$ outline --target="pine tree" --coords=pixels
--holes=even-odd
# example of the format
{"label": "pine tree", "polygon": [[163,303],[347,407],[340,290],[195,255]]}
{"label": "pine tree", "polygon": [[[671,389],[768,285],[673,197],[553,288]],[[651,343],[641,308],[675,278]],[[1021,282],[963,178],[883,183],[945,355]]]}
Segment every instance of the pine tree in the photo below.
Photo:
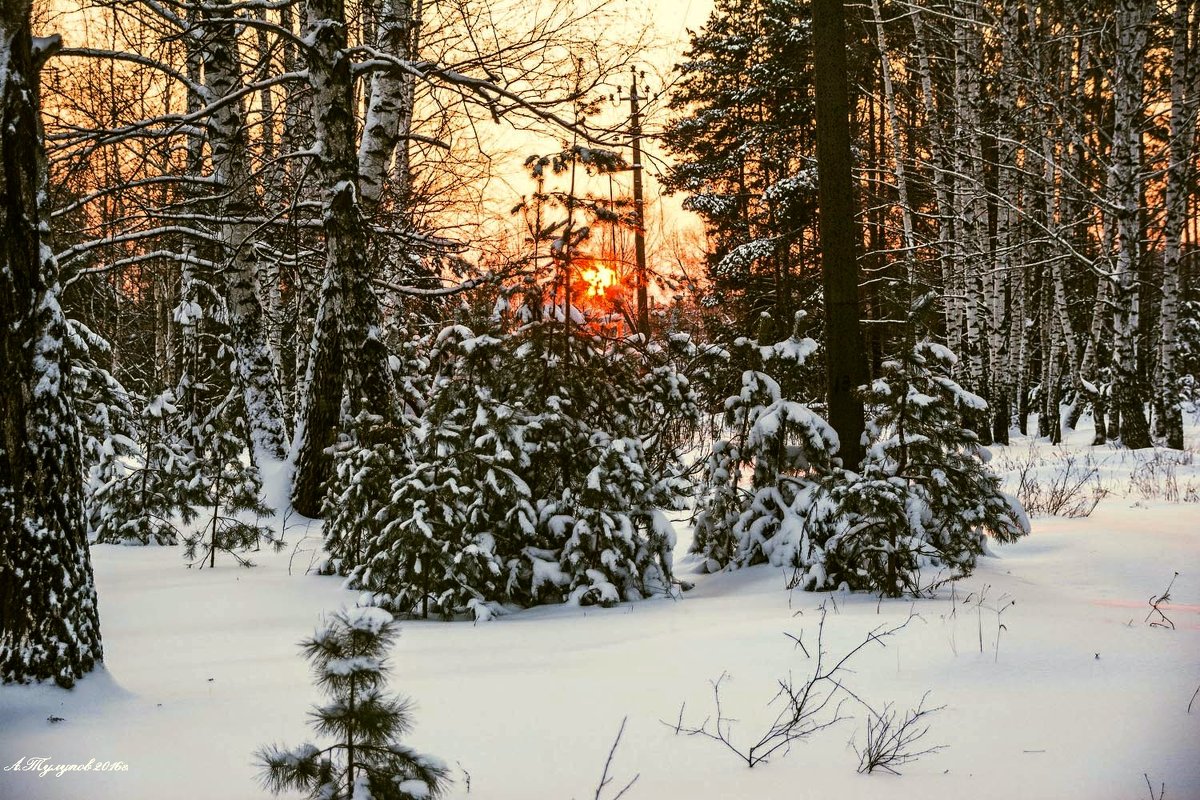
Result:
{"label": "pine tree", "polygon": [[384,694],[388,673],[387,654],[399,632],[392,615],[378,607],[358,607],[337,612],[314,636],[301,644],[304,655],[311,662],[316,684],[330,695],[329,702],[314,708],[312,728],[333,742],[324,748],[310,743],[291,749],[268,745],[256,752],[256,761],[262,768],[261,782],[273,794],[299,790],[315,800],[427,800],[441,796],[448,783],[448,768],[437,759],[419,753],[399,741],[412,727],[412,701]]}
{"label": "pine tree", "polygon": [[1181,303],[1178,325],[1179,343],[1175,358],[1179,375],[1177,389],[1179,401],[1185,410],[1195,414],[1200,411],[1200,300]]}
{"label": "pine tree", "polygon": [[559,312],[538,302],[543,295],[535,287],[508,317],[480,321],[480,334],[463,324],[449,326],[438,336],[428,361],[436,371],[425,407],[402,427],[374,426],[341,454],[336,493],[344,507],[335,511],[327,546],[356,586],[377,593],[380,601],[399,613],[490,616],[507,604],[526,605],[563,601],[605,605],[671,590],[673,532],[660,509],[681,507],[688,488],[680,462],[681,432],[697,415],[696,396],[673,362],[696,349],[685,335],[646,348],[638,337],[607,339],[576,309],[577,321],[564,325]]}
{"label": "pine tree", "polygon": [[831,482],[829,513],[819,516],[817,537],[823,544],[828,586],[842,584],[891,596],[917,594],[942,582],[970,575],[978,556],[986,552],[985,534],[1008,543],[1029,533],[1029,523],[1018,501],[1001,491],[999,480],[986,468],[987,450],[979,445],[977,435],[964,426],[964,420],[988,408],[981,398],[965,390],[949,376],[957,358],[944,346],[923,339],[886,363],[863,397],[869,412],[870,444],[860,472],[840,472]]}
{"label": "pine tree", "polygon": [[137,452],[134,427],[135,411],[132,397],[108,369],[101,365],[99,357],[109,355],[109,343],[76,320],[67,318],[67,344],[71,367],[71,390],[80,427],[82,464],[84,475],[84,503],[89,537],[95,536],[108,513],[102,496],[106,489],[124,474],[128,460]]}
{"label": "pine tree", "polygon": [[[353,449],[348,458],[356,463],[361,489],[348,489],[342,495],[352,501],[346,512],[334,519],[361,533],[362,561],[348,564],[360,585],[381,592],[380,598],[389,608],[428,616],[431,611],[449,617],[462,610],[472,610],[478,616],[488,616],[488,603],[502,596],[501,563],[496,555],[497,539],[504,537],[512,547],[521,539],[509,528],[515,519],[530,525],[533,515],[523,486],[505,463],[513,456],[502,446],[506,410],[500,409],[499,418],[486,416],[489,405],[483,397],[474,408],[448,393],[435,400],[411,431],[412,446],[376,429],[372,446]],[[372,486],[382,478],[386,487],[369,506],[356,506],[350,492],[367,498]],[[359,509],[369,514],[362,523],[353,517]]]}
{"label": "pine tree", "polygon": [[[249,433],[245,419],[239,415],[241,399],[235,388],[206,416],[194,433],[195,453],[192,479],[188,487],[197,492],[205,509],[201,514],[201,528],[184,538],[184,557],[193,565],[215,567],[217,551],[224,551],[244,567],[254,565],[243,553],[252,549],[258,550],[264,540],[277,551],[285,545],[260,521],[272,513],[261,500],[262,482],[253,460],[254,452],[247,452]],[[253,514],[254,522],[246,519]]]}
{"label": "pine tree", "polygon": [[205,500],[199,480],[195,480],[195,454],[180,434],[181,421],[173,391],[167,390],[146,403],[137,421],[140,432],[135,439],[112,438],[113,445],[106,448],[95,476],[90,496],[92,532],[97,542],[120,544],[154,544],[169,545],[177,543],[180,526],[191,523],[197,516],[196,507]]}
{"label": "pine tree", "polygon": [[384,525],[380,515],[390,505],[391,483],[394,477],[408,465],[404,431],[379,417],[362,412],[333,447],[333,474],[327,489],[325,504],[325,548],[330,558],[321,568],[322,573],[349,575],[363,563],[366,542],[378,535]]}
{"label": "pine tree", "polygon": [[[702,556],[709,571],[729,566],[747,566],[766,561],[779,566],[813,565],[819,561],[808,531],[807,519],[820,506],[825,493],[823,478],[832,468],[839,441],[831,427],[792,394],[799,386],[786,391],[775,376],[795,377],[818,348],[814,340],[798,335],[804,312],[797,312],[793,336],[776,343],[769,343],[770,326],[762,325],[762,339],[756,343],[742,338],[733,344],[739,361],[757,366],[742,373],[739,392],[725,400],[725,427],[730,437],[716,441],[706,467],[704,486],[697,507],[693,552]],[[743,488],[743,474],[748,472],[749,480]]]}
{"label": "pine tree", "polygon": [[664,129],[664,147],[676,158],[663,183],[668,191],[685,194],[684,207],[699,214],[705,223],[710,249],[707,266],[711,284],[705,303],[732,318],[734,335],[752,335],[760,312],[767,311],[780,320],[788,320],[801,301],[817,289],[802,267],[814,259],[811,235],[816,218],[816,167],[813,157],[815,112],[812,96],[811,14],[806,3],[790,0],[718,0],[703,29],[693,34],[671,94],[670,108],[681,114]]}

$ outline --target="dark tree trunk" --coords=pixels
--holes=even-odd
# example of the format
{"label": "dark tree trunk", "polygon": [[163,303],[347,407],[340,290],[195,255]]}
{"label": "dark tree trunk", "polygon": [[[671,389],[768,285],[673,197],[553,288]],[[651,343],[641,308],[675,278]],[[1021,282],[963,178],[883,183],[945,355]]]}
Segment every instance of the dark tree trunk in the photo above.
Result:
{"label": "dark tree trunk", "polygon": [[1009,429],[1011,424],[1012,412],[1008,390],[1009,383],[1001,387],[996,388],[993,401],[992,436],[992,443],[1000,445],[1006,445],[1010,444]]}
{"label": "dark tree trunk", "polygon": [[25,682],[51,679],[68,688],[102,659],[96,600],[82,508],[82,472],[79,433],[65,378],[69,371],[65,352],[66,322],[58,303],[57,266],[43,243],[38,195],[43,183],[37,92],[39,63],[60,40],[41,41],[35,50],[31,36],[29,0],[6,0],[0,4],[0,52],[7,51],[0,74],[0,350],[4,367],[0,372],[0,419],[4,428],[0,444],[0,677],[5,682]]}
{"label": "dark tree trunk", "polygon": [[813,0],[814,85],[816,101],[820,226],[819,231],[826,316],[826,371],[829,421],[839,435],[842,464],[853,469],[862,461],[863,453],[864,409],[856,390],[868,380],[866,355],[863,345],[858,294],[859,272],[855,250],[858,237],[854,208],[843,0]]}

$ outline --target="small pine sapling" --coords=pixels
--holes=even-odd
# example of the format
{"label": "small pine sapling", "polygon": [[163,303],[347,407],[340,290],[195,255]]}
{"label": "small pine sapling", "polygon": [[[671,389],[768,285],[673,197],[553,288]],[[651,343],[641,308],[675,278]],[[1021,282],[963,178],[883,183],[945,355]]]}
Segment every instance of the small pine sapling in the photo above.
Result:
{"label": "small pine sapling", "polygon": [[299,790],[315,800],[427,800],[441,796],[449,783],[447,767],[439,760],[419,753],[400,742],[400,736],[412,728],[412,701],[385,694],[388,671],[387,654],[399,631],[390,613],[376,607],[358,607],[337,612],[313,637],[302,642],[303,653],[312,666],[316,684],[329,695],[329,701],[313,710],[312,728],[333,743],[323,747],[309,742],[290,750],[273,744],[256,752],[256,762],[262,769],[261,782],[273,794]]}
{"label": "small pine sapling", "polygon": [[181,423],[173,392],[167,389],[146,403],[136,422],[136,439],[114,436],[104,451],[89,496],[89,507],[95,541],[131,545],[159,544],[175,545],[179,535],[178,525],[190,524],[197,517],[196,506],[204,500],[196,479],[194,452],[180,434]]}
{"label": "small pine sapling", "polygon": [[80,429],[85,515],[89,537],[95,537],[98,527],[110,516],[105,500],[97,495],[122,477],[126,470],[126,461],[136,453],[134,426],[136,414],[130,395],[114,376],[100,362],[100,357],[109,355],[111,349],[107,341],[76,320],[66,318],[68,352],[70,357],[71,392]]}
{"label": "small pine sapling", "polygon": [[[501,566],[494,554],[496,540],[507,520],[533,518],[519,483],[514,485],[510,472],[489,459],[498,439],[503,439],[505,421],[495,416],[482,396],[474,409],[469,403],[445,402],[449,397],[436,397],[413,429],[414,443],[383,477],[390,485],[377,502],[378,507],[366,522],[365,552],[369,554],[351,573],[357,585],[378,592],[381,602],[399,613],[416,613],[428,618],[431,611],[447,617],[497,596]],[[364,480],[374,480],[377,469],[364,472]]]}
{"label": "small pine sapling", "polygon": [[704,476],[699,495],[702,499],[693,522],[693,541],[692,552],[703,556],[705,572],[715,572],[734,562],[737,554],[737,539],[734,528],[742,511],[742,493],[739,487],[741,461],[739,447],[732,441],[721,439],[714,441],[704,467]]}
{"label": "small pine sapling", "polygon": [[380,417],[362,412],[332,448],[333,468],[325,499],[325,549],[330,558],[321,566],[321,573],[348,575],[362,564],[365,543],[379,534],[383,526],[381,518],[389,504],[392,479],[407,468],[402,431]]}
{"label": "small pine sapling", "polygon": [[[206,510],[202,527],[184,538],[184,556],[192,565],[215,567],[217,551],[223,551],[233,556],[241,566],[253,566],[252,562],[241,554],[250,550],[258,550],[264,540],[277,552],[286,544],[260,521],[272,513],[261,500],[262,485],[257,469],[247,456],[245,421],[236,414],[241,393],[233,388],[204,420],[199,429],[193,484],[201,493]],[[247,521],[247,515],[253,515],[253,521]]]}

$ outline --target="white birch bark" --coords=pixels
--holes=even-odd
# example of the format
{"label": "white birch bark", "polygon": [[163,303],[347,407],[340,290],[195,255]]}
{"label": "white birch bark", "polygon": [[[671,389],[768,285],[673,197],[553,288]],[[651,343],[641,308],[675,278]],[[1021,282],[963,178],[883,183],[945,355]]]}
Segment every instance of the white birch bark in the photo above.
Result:
{"label": "white birch bark", "polygon": [[[375,71],[371,78],[367,114],[358,153],[359,167],[359,193],[364,212],[369,215],[374,213],[390,177],[397,182],[391,187],[397,208],[403,210],[408,203],[411,180],[409,174],[407,135],[411,132],[413,116],[414,80],[412,75],[395,71]],[[376,46],[381,51],[404,61],[413,59],[413,17],[411,0],[382,0]],[[393,161],[400,162],[393,171]]]}
{"label": "white birch bark", "polygon": [[1015,258],[1020,244],[1018,235],[1020,199],[1018,195],[1017,169],[1019,132],[1016,125],[1017,78],[1022,72],[1019,59],[1018,0],[1003,0],[998,30],[1001,44],[1001,66],[996,81],[998,118],[995,129],[997,188],[995,248],[993,252],[989,303],[990,381],[993,391],[993,439],[1007,445],[1013,402],[1021,390],[1021,373],[1016,362],[1023,331],[1023,317],[1014,314],[1017,285],[1023,283],[1023,266]]}
{"label": "white birch bark", "polygon": [[932,78],[923,9],[917,5],[912,16],[914,28],[914,44],[918,57],[916,67],[920,80],[926,125],[930,140],[930,158],[937,210],[937,247],[942,275],[946,337],[952,347],[960,347],[964,336],[962,316],[961,289],[956,283],[957,273],[953,242],[954,238],[953,209],[948,177],[949,163],[943,143],[942,130],[932,83]]}
{"label": "white birch bark", "polygon": [[909,201],[905,151],[901,135],[901,122],[897,110],[886,36],[881,13],[880,0],[871,0],[879,51],[886,111],[888,116],[887,122],[893,154],[893,167],[902,219],[902,244],[904,252],[906,280],[910,294],[914,283],[914,259],[916,250],[912,208]]}
{"label": "white birch bark", "polygon": [[1178,345],[1178,322],[1181,287],[1183,233],[1187,215],[1189,168],[1195,157],[1193,146],[1198,93],[1193,78],[1200,76],[1189,74],[1189,23],[1193,4],[1192,0],[1176,0],[1172,16],[1171,105],[1169,124],[1169,163],[1166,174],[1162,297],[1161,301],[1156,392],[1157,419],[1161,435],[1165,436],[1169,447],[1183,449],[1182,413],[1179,404],[1175,356]]}
{"label": "white birch bark", "polygon": [[1117,44],[1113,80],[1114,116],[1110,169],[1112,193],[1109,199],[1116,239],[1115,262],[1111,280],[1114,293],[1113,402],[1120,419],[1120,435],[1124,446],[1143,449],[1151,444],[1144,408],[1145,393],[1139,373],[1137,338],[1140,324],[1140,295],[1137,278],[1141,247],[1138,215],[1140,208],[1141,119],[1143,108],[1144,59],[1147,41],[1147,24],[1154,5],[1143,0],[1118,0],[1116,10]]}
{"label": "white birch bark", "polygon": [[317,153],[317,173],[323,201],[326,254],[325,273],[312,337],[296,438],[296,468],[292,496],[294,508],[308,517],[320,514],[325,484],[331,467],[327,450],[337,434],[362,411],[393,420],[398,408],[382,333],[380,306],[371,286],[372,270],[367,260],[363,221],[358,200],[358,165],[351,62],[348,50],[344,0],[308,0],[305,36],[312,97],[312,115]]}
{"label": "white birch bark", "polygon": [[[259,263],[254,223],[235,221],[252,215],[259,207],[253,174],[250,167],[244,102],[240,100],[218,104],[209,118],[208,128],[214,181],[220,192],[219,216],[225,219],[219,234],[223,249],[223,275],[237,377],[241,386],[252,443],[257,457],[282,458],[287,450],[281,402],[267,340],[258,288]],[[235,22],[209,25],[204,75],[209,104],[233,94],[243,87]],[[233,13],[220,8],[219,3],[213,17],[230,17]]]}
{"label": "white birch bark", "polygon": [[[984,282],[987,265],[985,258],[987,230],[982,170],[982,145],[980,140],[981,68],[977,7],[972,1],[958,7],[954,22],[955,81],[955,146],[954,150],[955,178],[953,201],[955,224],[956,266],[959,272],[959,284],[964,288],[965,356],[968,386],[987,401],[991,401],[987,370],[988,345],[987,304]],[[985,445],[991,442],[991,423],[978,416],[969,422]]]}

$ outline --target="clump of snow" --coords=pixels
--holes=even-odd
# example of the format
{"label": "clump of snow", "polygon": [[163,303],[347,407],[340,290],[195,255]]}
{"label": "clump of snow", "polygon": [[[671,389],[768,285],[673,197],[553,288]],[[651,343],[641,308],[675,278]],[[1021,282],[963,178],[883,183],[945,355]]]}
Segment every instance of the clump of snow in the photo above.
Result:
{"label": "clump of snow", "polygon": [[393,615],[384,609],[370,606],[358,606],[346,610],[342,613],[347,627],[353,630],[368,631],[373,634],[378,634],[383,627],[394,620]]}

